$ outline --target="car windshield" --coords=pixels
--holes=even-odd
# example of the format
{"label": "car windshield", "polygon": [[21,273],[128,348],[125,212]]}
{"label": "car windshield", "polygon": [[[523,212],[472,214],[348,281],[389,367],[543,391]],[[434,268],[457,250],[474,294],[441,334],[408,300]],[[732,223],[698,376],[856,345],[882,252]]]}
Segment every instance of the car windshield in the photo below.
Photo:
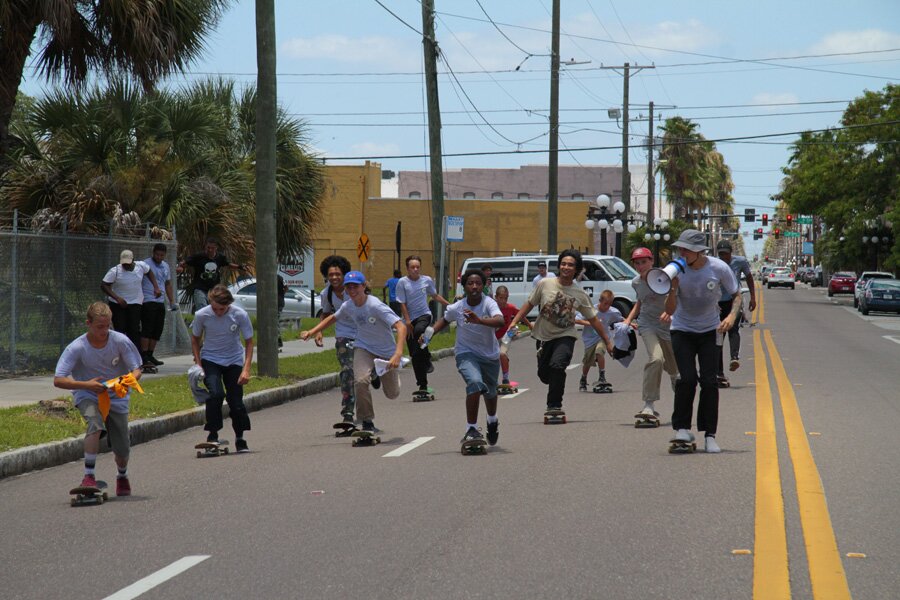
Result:
{"label": "car windshield", "polygon": [[869,273],[864,276],[868,279],[893,279],[893,275],[886,273]]}
{"label": "car windshield", "polygon": [[787,274],[791,271],[787,268],[777,268],[773,270],[773,274],[777,273],[778,274]]}
{"label": "car windshield", "polygon": [[855,274],[846,272],[839,272],[834,274],[834,277],[847,278],[855,278]]}
{"label": "car windshield", "polygon": [[895,280],[885,280],[873,281],[868,287],[873,290],[878,289],[885,290],[900,291],[900,280]]}
{"label": "car windshield", "polygon": [[613,278],[615,280],[620,281],[627,280],[629,281],[638,275],[634,269],[621,259],[617,257],[603,258],[600,262]]}

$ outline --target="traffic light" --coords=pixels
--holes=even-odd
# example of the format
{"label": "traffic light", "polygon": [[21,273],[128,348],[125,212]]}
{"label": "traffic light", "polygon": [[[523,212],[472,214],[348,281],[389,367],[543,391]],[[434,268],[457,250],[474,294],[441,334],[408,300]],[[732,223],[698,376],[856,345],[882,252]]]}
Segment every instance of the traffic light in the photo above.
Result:
{"label": "traffic light", "polygon": [[779,239],[781,232],[782,231],[778,228],[775,228],[774,231],[774,236],[776,240]]}
{"label": "traffic light", "polygon": [[754,240],[758,240],[762,238],[762,228],[758,228],[753,230],[753,238]]}
{"label": "traffic light", "polygon": [[746,208],[748,209],[745,209],[744,221],[747,222],[751,222],[749,223],[755,222],[755,209],[751,208]]}
{"label": "traffic light", "polygon": [[787,214],[786,217],[787,228],[791,228],[793,220],[793,215],[791,214]]}
{"label": "traffic light", "polygon": [[767,226],[768,224],[768,214],[764,213],[762,216],[762,222],[763,226]]}

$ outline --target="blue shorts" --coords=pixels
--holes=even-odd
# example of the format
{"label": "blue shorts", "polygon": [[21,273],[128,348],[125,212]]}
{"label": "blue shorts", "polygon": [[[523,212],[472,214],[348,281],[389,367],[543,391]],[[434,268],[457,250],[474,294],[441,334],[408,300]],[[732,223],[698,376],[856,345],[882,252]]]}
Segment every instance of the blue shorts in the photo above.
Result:
{"label": "blue shorts", "polygon": [[466,383],[466,395],[478,393],[482,393],[486,398],[493,398],[497,396],[497,383],[500,371],[499,359],[492,360],[481,357],[472,353],[456,354],[456,367]]}

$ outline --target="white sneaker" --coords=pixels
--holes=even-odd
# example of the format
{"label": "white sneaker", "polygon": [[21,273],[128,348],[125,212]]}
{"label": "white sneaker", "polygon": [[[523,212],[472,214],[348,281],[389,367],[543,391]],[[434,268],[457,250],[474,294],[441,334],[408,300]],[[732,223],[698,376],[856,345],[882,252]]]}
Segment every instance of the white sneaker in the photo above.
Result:
{"label": "white sneaker", "polygon": [[692,442],[695,440],[695,436],[689,430],[685,429],[678,429],[674,437],[675,440],[685,442]]}
{"label": "white sneaker", "polygon": [[641,414],[650,415],[655,415],[654,404],[653,402],[645,402],[643,409],[641,410]]}
{"label": "white sneaker", "polygon": [[707,436],[705,439],[705,449],[706,453],[720,453],[721,449],[718,445],[715,438]]}

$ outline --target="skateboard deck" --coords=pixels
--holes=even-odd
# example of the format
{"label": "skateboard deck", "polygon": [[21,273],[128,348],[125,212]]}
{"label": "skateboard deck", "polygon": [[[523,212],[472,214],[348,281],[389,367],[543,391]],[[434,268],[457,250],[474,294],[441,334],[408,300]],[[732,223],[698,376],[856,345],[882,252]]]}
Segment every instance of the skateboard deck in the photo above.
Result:
{"label": "skateboard deck", "polygon": [[344,422],[338,422],[333,425],[333,429],[337,430],[335,431],[335,437],[350,437],[353,433],[357,431],[357,427],[354,423]]}
{"label": "skateboard deck", "polygon": [[429,387],[426,391],[421,391],[417,390],[412,393],[412,402],[419,402],[434,401],[435,397],[433,391],[433,389]]}
{"label": "skateboard deck", "polygon": [[371,432],[361,430],[357,430],[350,435],[354,438],[352,444],[354,447],[359,446],[373,446],[381,443],[381,438]]}
{"label": "skateboard deck", "polygon": [[563,424],[567,423],[567,419],[564,411],[560,409],[553,409],[547,410],[544,414],[544,424]]}
{"label": "skateboard deck", "polygon": [[203,442],[195,445],[197,459],[206,456],[218,456],[223,454],[227,455],[229,453],[228,442],[227,440],[221,440],[218,442]]}
{"label": "skateboard deck", "polygon": [[107,484],[105,481],[97,481],[97,487],[87,486],[77,486],[68,492],[73,496],[70,501],[71,506],[75,506],[91,504],[101,505],[108,500],[108,493],[106,492]]}
{"label": "skateboard deck", "polygon": [[672,439],[669,446],[668,452],[674,454],[681,454],[694,453],[696,449],[696,443],[692,441],[690,442]]}
{"label": "skateboard deck", "polygon": [[487,454],[487,442],[483,438],[481,439],[464,440],[461,445],[461,455],[483,455]]}
{"label": "skateboard deck", "polygon": [[635,428],[654,428],[659,427],[660,423],[659,419],[657,415],[650,415],[643,413],[637,413],[635,416]]}
{"label": "skateboard deck", "polygon": [[611,384],[608,383],[604,384],[598,384],[593,387],[592,390],[593,393],[612,393],[613,391]]}
{"label": "skateboard deck", "polygon": [[156,365],[150,364],[145,364],[141,366],[142,373],[146,373],[153,374],[158,374],[158,369]]}
{"label": "skateboard deck", "polygon": [[509,394],[518,393],[519,390],[518,386],[518,382],[512,381],[507,384],[500,383],[497,387],[497,391],[499,395],[505,395]]}

